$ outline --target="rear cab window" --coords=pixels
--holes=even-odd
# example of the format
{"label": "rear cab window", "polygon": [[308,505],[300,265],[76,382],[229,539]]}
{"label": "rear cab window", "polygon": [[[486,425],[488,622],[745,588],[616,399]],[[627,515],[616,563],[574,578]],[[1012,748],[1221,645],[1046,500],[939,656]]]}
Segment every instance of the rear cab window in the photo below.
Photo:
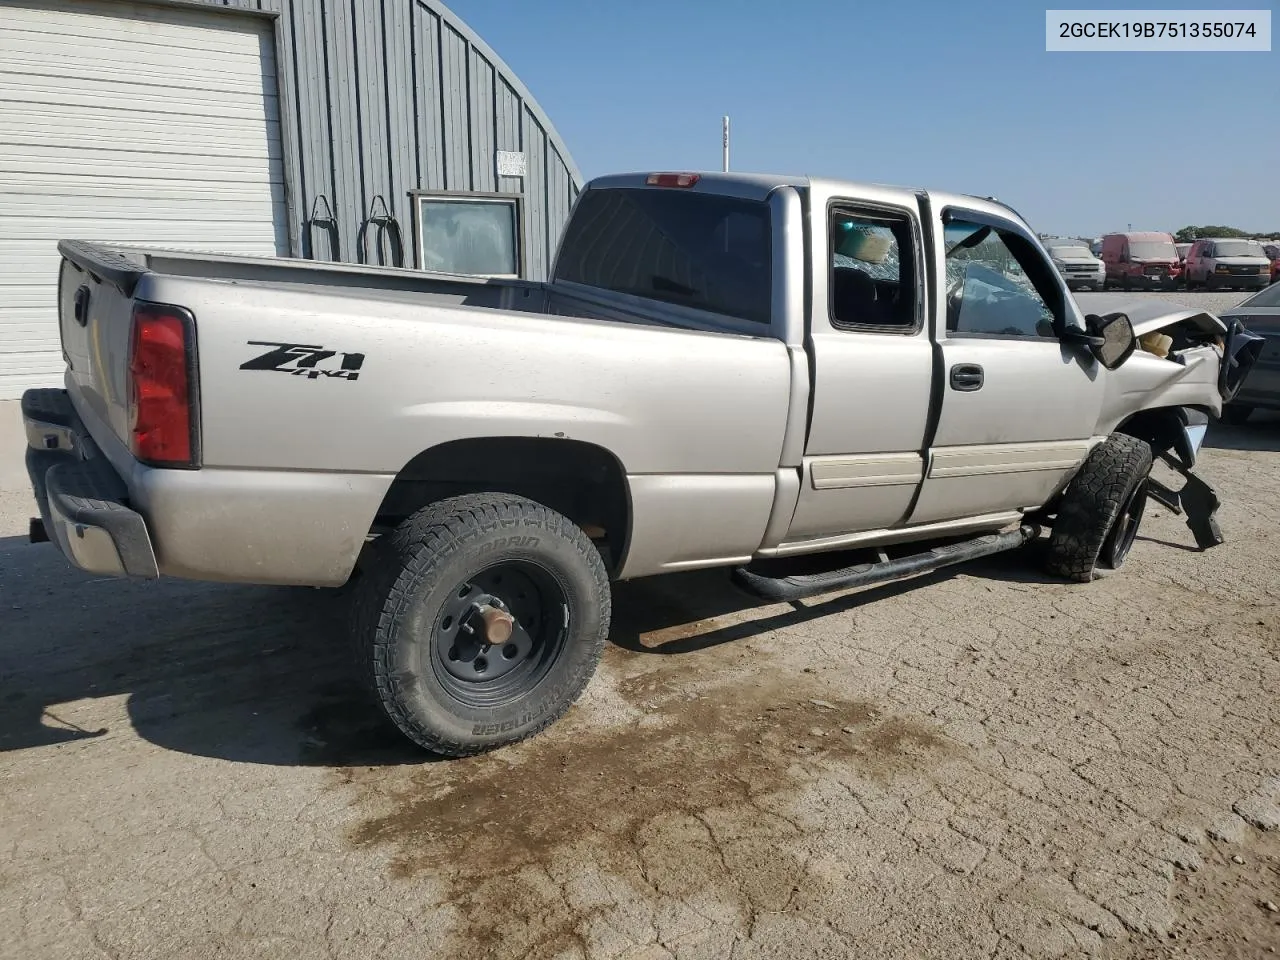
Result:
{"label": "rear cab window", "polygon": [[565,231],[553,279],[710,312],[766,326],[771,322],[772,292],[772,222],[768,203],[687,190],[651,188],[600,188],[583,193]]}

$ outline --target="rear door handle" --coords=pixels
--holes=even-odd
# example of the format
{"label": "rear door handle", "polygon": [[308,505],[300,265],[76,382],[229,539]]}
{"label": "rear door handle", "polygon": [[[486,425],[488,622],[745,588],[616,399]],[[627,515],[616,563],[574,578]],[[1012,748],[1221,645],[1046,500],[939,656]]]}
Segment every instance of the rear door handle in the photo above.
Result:
{"label": "rear door handle", "polygon": [[76,323],[82,327],[86,327],[88,322],[88,310],[90,295],[90,288],[86,285],[82,285],[77,290],[74,296],[73,307],[73,316]]}
{"label": "rear door handle", "polygon": [[968,392],[979,390],[984,384],[984,372],[982,366],[975,364],[957,364],[952,367],[950,373],[950,384],[953,390]]}

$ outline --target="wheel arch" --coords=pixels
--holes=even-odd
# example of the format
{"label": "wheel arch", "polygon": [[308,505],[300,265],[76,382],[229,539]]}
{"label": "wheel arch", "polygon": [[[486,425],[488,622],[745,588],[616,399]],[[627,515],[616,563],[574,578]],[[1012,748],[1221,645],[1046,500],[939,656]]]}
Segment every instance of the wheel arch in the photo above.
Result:
{"label": "wheel arch", "polygon": [[1206,407],[1181,405],[1148,408],[1133,413],[1119,423],[1112,432],[1124,434],[1143,440],[1151,446],[1153,459],[1173,449],[1179,440],[1186,422],[1183,411],[1190,410],[1205,416],[1207,420],[1212,419],[1212,412]]}
{"label": "wheel arch", "polygon": [[631,537],[632,503],[626,471],[618,457],[606,448],[587,442],[555,437],[492,436],[452,440],[431,447],[414,456],[397,474],[379,506],[370,532],[375,534],[390,529],[424,506],[446,498],[471,493],[507,493],[526,497],[557,511],[579,525],[601,548],[612,576],[622,569]]}

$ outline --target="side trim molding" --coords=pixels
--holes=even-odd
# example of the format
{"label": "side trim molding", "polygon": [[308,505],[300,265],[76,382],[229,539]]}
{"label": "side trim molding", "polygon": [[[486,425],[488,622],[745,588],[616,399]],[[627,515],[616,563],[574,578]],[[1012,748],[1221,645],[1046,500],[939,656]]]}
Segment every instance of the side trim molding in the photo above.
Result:
{"label": "side trim molding", "polygon": [[810,478],[813,489],[837,489],[841,488],[915,485],[922,481],[924,465],[922,457],[918,453],[859,456],[854,457],[840,456],[813,458],[810,462]]}
{"label": "side trim molding", "polygon": [[1091,440],[1061,442],[1000,444],[934,448],[928,476],[932,478],[970,477],[1035,472],[1064,472],[1079,464],[1087,455],[1092,445]]}

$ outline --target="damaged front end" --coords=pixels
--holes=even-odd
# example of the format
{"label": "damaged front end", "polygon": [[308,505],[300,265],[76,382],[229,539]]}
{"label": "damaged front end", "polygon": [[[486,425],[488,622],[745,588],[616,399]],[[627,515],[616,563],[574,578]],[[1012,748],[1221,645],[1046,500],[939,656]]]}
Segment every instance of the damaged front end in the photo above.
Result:
{"label": "damaged front end", "polygon": [[1115,429],[1148,441],[1155,457],[1185,479],[1182,487],[1176,490],[1152,477],[1149,481],[1149,495],[1178,515],[1184,516],[1200,550],[1221,544],[1224,539],[1215,517],[1221,501],[1213,487],[1195,472],[1200,449],[1212,417],[1220,415],[1223,405],[1233,399],[1262,350],[1264,339],[1248,331],[1239,320],[1225,321],[1208,312],[1185,309],[1170,311],[1168,302],[1142,300],[1111,304],[1108,309],[1127,314],[1133,327],[1138,348],[1109,386],[1104,421],[1116,424]]}

